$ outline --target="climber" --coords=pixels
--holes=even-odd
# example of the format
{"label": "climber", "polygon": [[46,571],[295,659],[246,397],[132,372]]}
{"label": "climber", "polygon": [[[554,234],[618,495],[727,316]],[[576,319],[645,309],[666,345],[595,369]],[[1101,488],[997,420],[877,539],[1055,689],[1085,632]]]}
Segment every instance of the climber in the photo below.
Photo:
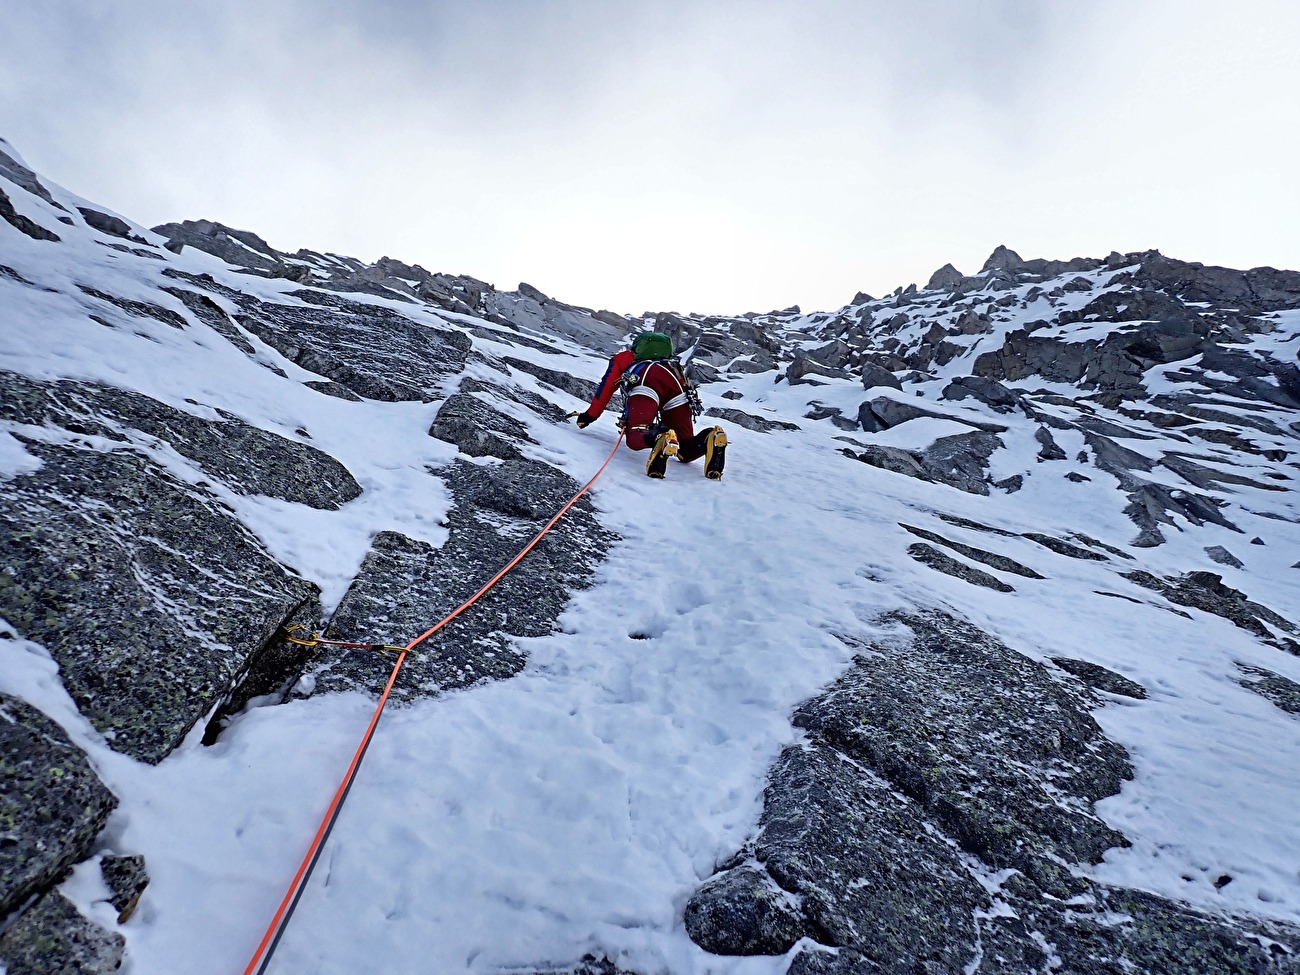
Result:
{"label": "climber", "polygon": [[616,390],[622,387],[626,400],[619,423],[626,435],[628,447],[633,450],[651,449],[645,472],[651,477],[664,478],[669,457],[675,456],[684,464],[704,456],[706,477],[719,480],[723,473],[727,438],[721,426],[713,426],[696,434],[693,430],[693,414],[698,413],[698,397],[674,354],[671,338],[661,333],[648,331],[636,335],[630,348],[619,351],[611,359],[604,377],[588,408],[577,416],[578,427],[584,428],[596,420],[606,407]]}

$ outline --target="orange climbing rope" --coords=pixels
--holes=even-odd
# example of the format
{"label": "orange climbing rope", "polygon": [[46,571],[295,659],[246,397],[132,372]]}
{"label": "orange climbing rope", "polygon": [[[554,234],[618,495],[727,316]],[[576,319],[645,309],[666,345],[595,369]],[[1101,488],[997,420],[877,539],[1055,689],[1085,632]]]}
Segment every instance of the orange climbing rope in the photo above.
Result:
{"label": "orange climbing rope", "polygon": [[291,641],[311,645],[318,643],[369,649],[391,649],[400,651],[368,726],[306,853],[264,935],[243,975],[261,975],[265,970],[303,892],[355,778],[401,668],[407,656],[415,647],[435,634],[475,603],[519,563],[590,488],[608,467],[623,439],[621,432],[610,453],[594,476],[560,509],[531,541],[505,566],[467,600],[440,621],[403,647],[328,641],[313,637],[312,642],[290,637]]}

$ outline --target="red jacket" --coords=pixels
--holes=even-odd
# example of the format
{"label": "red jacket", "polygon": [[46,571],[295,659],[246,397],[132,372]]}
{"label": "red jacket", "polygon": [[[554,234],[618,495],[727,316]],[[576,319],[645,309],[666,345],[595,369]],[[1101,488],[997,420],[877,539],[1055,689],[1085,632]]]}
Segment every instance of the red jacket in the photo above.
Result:
{"label": "red jacket", "polygon": [[634,353],[628,348],[615,354],[611,359],[607,370],[587,411],[593,419],[598,418],[607,406],[618,386],[623,375],[635,362]]}
{"label": "red jacket", "polygon": [[626,373],[631,369],[638,372],[638,382],[629,395],[629,399],[643,396],[653,401],[657,412],[665,414],[671,410],[689,404],[685,386],[676,368],[662,362],[652,360],[637,362],[632,350],[622,350],[613,356],[587,412],[594,419],[603,412]]}

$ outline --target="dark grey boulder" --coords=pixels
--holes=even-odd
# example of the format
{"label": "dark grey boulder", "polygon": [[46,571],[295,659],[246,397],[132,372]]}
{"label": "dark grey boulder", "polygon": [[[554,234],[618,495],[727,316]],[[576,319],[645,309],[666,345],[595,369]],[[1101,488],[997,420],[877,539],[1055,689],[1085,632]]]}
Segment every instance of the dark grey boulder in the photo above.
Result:
{"label": "dark grey boulder", "polygon": [[[989,456],[1003,444],[993,433],[973,432],[937,439],[923,451],[909,451],[902,448],[880,445],[867,445],[858,450],[844,450],[845,454],[870,465],[923,480],[945,484],[973,494],[989,495],[989,485],[986,473]],[[875,415],[864,406],[867,423]]]}
{"label": "dark grey boulder", "polygon": [[842,379],[850,378],[848,371],[840,366],[829,366],[814,360],[808,353],[797,353],[785,371],[785,378],[793,385],[804,384],[812,382],[819,378]]}
{"label": "dark grey boulder", "polygon": [[[571,305],[544,295],[535,289],[517,292],[500,292],[488,286],[482,293],[476,313],[494,322],[503,323],[523,334],[533,336],[545,343],[554,341],[555,337],[568,337],[587,347],[609,354],[627,345],[629,321],[621,318],[598,314],[587,308]],[[687,347],[698,326],[669,315],[656,316],[655,329],[669,334],[678,350]]]}
{"label": "dark grey boulder", "polygon": [[102,233],[126,239],[138,244],[146,244],[145,240],[133,232],[129,224],[119,218],[92,208],[79,206],[77,208],[89,226]]}
{"label": "dark grey boulder", "polygon": [[1124,398],[1145,398],[1146,390],[1142,382],[1142,366],[1121,348],[1106,346],[1096,339],[1074,343],[1051,337],[1031,335],[1025,328],[1008,333],[1001,348],[978,355],[972,367],[973,375],[999,380],[1019,381],[1035,375],[1054,382],[1073,383],[1092,388],[1114,391]]}
{"label": "dark grey boulder", "polygon": [[1073,544],[1064,540],[1044,533],[1034,532],[1026,532],[1021,536],[1039,544],[1058,554],[1081,560],[1100,561],[1107,561],[1107,556],[1099,552]]}
{"label": "dark grey boulder", "polygon": [[44,896],[0,935],[0,961],[9,975],[109,975],[119,970],[123,960],[125,940],[120,934],[106,931],[82,915],[73,904],[57,891]]}
{"label": "dark grey boulder", "polygon": [[1105,738],[1084,704],[1054,680],[1046,669],[965,622],[939,613],[897,616],[915,635],[909,649],[856,659],[855,668],[839,680],[827,696],[800,708],[795,723],[850,755],[923,806],[966,851],[997,867],[1015,866],[1049,888],[1074,885],[1055,864],[1097,862],[1107,848],[1126,841],[1091,811],[1092,802],[1116,794],[1132,773],[1124,749]]}
{"label": "dark grey boulder", "polygon": [[958,317],[953,326],[957,333],[963,335],[971,335],[986,334],[992,331],[992,320],[985,314],[979,313],[972,309],[967,309]]}
{"label": "dark grey boulder", "polygon": [[[945,413],[918,405],[910,401],[886,396],[879,396],[865,404],[868,408],[881,428],[889,429],[920,417],[952,420],[958,423],[991,433],[1005,432],[1008,428],[1003,425]],[[867,421],[862,420],[865,429]],[[861,419],[862,413],[861,407],[859,413]]]}
{"label": "dark grey boulder", "polygon": [[1100,665],[1087,661],[1072,658],[1052,657],[1052,661],[1062,669],[1080,679],[1091,688],[1109,693],[1140,700],[1147,698],[1147,692],[1142,685]]}
{"label": "dark grey boulder", "polygon": [[823,944],[853,948],[880,964],[904,971],[928,959],[959,971],[975,938],[974,913],[990,905],[988,895],[969,873],[954,850],[926,828],[923,810],[879,778],[864,775],[840,754],[834,744],[820,737],[812,748],[788,747],[771,771],[755,854],[779,885],[799,897],[814,938]]}
{"label": "dark grey boulder", "polygon": [[1191,358],[1199,354],[1212,328],[1211,322],[1179,301],[1157,292],[1124,290],[1104,292],[1080,310],[1062,312],[1057,319],[1060,324],[1097,320],[1117,322],[1117,327],[1107,335],[1103,343],[1104,349],[1125,354],[1135,360],[1142,369]]}
{"label": "dark grey boulder", "polygon": [[548,398],[521,387],[508,385],[468,376],[462,379],[459,391],[463,393],[482,394],[488,403],[516,403],[550,424],[557,424],[566,421],[568,411],[558,406]]}
{"label": "dark grey boulder", "polygon": [[[327,634],[339,640],[406,645],[468,599],[519,552],[581,487],[564,473],[538,461],[508,460],[489,466],[459,460],[443,472],[455,502],[448,516],[449,538],[440,548],[390,531],[377,534],[357,576],[331,618]],[[592,572],[615,538],[599,524],[585,496],[510,573],[472,607],[417,649],[406,662],[392,694],[396,701],[435,696],[447,689],[513,676],[525,665],[525,655],[513,638],[551,634],[572,592],[590,585]],[[293,693],[300,695],[358,689],[374,692],[384,684],[394,660],[372,651],[327,650],[315,660]]]}
{"label": "dark grey boulder", "polygon": [[922,342],[927,345],[937,345],[946,339],[950,333],[944,326],[937,322],[933,322],[922,336]]}
{"label": "dark grey boulder", "polygon": [[319,291],[295,292],[304,305],[264,302],[241,295],[241,312],[234,317],[240,326],[301,367],[344,386],[362,398],[384,401],[429,401],[439,398],[440,382],[463,369],[472,344],[470,338],[462,332],[433,328],[384,307],[364,304]]}
{"label": "dark grey boulder", "polygon": [[733,338],[750,346],[769,356],[774,356],[780,354],[782,347],[782,342],[770,329],[761,324],[750,321],[732,319],[728,324],[729,333]]}
{"label": "dark grey boulder", "polygon": [[998,245],[994,250],[981,268],[981,273],[998,270],[1011,272],[1018,271],[1024,267],[1025,263],[1018,253],[1003,245]]}
{"label": "dark grey boulder", "polygon": [[59,664],[62,682],[80,709],[114,748],[143,761],[157,762],[176,746],[194,723],[210,711],[255,668],[281,623],[318,597],[317,588],[278,564],[244,526],[204,488],[184,483],[132,448],[102,451],[72,443],[55,445],[20,438],[27,451],[42,462],[40,469],[10,478],[0,499],[0,546],[8,556],[0,574],[0,614],[24,637],[44,645]]}
{"label": "dark grey boulder", "polygon": [[782,955],[808,933],[808,924],[791,896],[776,885],[766,873],[758,869],[742,865],[714,876],[691,896],[684,911],[684,923],[690,939],[707,951],[724,955]]}
{"label": "dark grey boulder", "polygon": [[1176,489],[1138,476],[1135,471],[1148,472],[1153,470],[1158,462],[1103,435],[1087,432],[1085,436],[1097,466],[1117,478],[1121,490],[1127,493],[1130,502],[1123,511],[1141,530],[1133,544],[1138,547],[1153,547],[1165,541],[1159,525],[1176,526],[1173,515],[1178,515],[1195,525],[1213,523],[1237,532],[1242,531],[1220,513],[1222,502],[1212,496],[1203,496],[1191,491]]}
{"label": "dark grey boulder", "polygon": [[[37,174],[4,149],[0,147],[0,175],[30,193],[56,208],[66,212],[66,208],[54,198],[40,180]],[[0,139],[0,146],[6,145],[5,140]]]}
{"label": "dark grey boulder", "polygon": [[4,191],[0,189],[0,217],[21,233],[35,240],[51,242],[60,242],[61,238],[57,234],[18,212],[9,197]]}
{"label": "dark grey boulder", "polygon": [[1273,374],[1276,367],[1270,368],[1271,364],[1247,351],[1239,349],[1225,348],[1209,340],[1201,345],[1201,357],[1196,365],[1204,371],[1228,374],[1239,379],[1264,377]]}
{"label": "dark grey boulder", "polygon": [[[737,903],[744,904],[772,880],[797,897],[807,932],[788,970],[801,973],[1025,972],[1050,970],[1087,975],[1126,970],[1129,962],[1145,973],[1184,971],[1186,959],[1197,959],[1197,971],[1294,974],[1298,931],[1283,924],[1206,915],[1149,894],[1093,884],[1070,867],[1094,861],[1124,838],[1097,818],[1092,804],[1115,793],[1132,773],[1123,749],[1106,739],[1089,713],[1097,701],[1074,677],[1062,679],[965,622],[934,612],[889,617],[913,632],[912,643],[846,641],[862,651],[847,674],[795,713],[807,740],[786,749],[771,771],[752,857],[737,856],[745,865]],[[695,895],[716,903],[714,891],[727,885],[725,872]],[[997,869],[1014,871],[1000,883],[984,885]]]}
{"label": "dark grey boulder", "polygon": [[972,494],[988,495],[987,468],[989,460],[993,453],[1004,445],[998,437],[988,432],[974,432],[938,438],[921,453],[921,461],[926,470],[934,479]]}
{"label": "dark grey boulder", "polygon": [[0,692],[0,920],[29,898],[50,888],[72,864],[84,858],[118,801],[99,778],[83,752],[73,744],[61,727],[41,712],[16,697]]}
{"label": "dark grey boulder", "polygon": [[907,554],[915,560],[945,574],[952,576],[966,582],[1003,593],[1014,592],[1014,588],[992,575],[948,555],[929,545],[922,543],[914,543],[908,547]]}
{"label": "dark grey boulder", "polygon": [[463,392],[458,392],[449,397],[440,408],[429,431],[430,436],[456,445],[462,453],[475,457],[489,456],[504,459],[519,459],[523,456],[516,443],[536,443],[523,423],[499,411],[477,397]]}
{"label": "dark grey boulder", "polygon": [[938,517],[947,523],[972,530],[1010,538],[1017,537],[1017,533],[998,528],[967,518],[944,513],[940,513]]}
{"label": "dark grey boulder", "polygon": [[962,281],[963,275],[950,262],[934,272],[925,286],[925,290],[950,290]]}
{"label": "dark grey boulder", "polygon": [[179,223],[164,224],[151,228],[153,232],[165,237],[172,246],[191,246],[217,257],[235,266],[271,270],[283,267],[282,256],[256,233],[234,229],[214,221],[203,220],[193,221],[187,220]]}
{"label": "dark grey boulder", "polygon": [[752,343],[720,328],[706,328],[696,338],[690,363],[706,362],[718,367],[726,367],[736,359],[757,354],[770,362],[771,356],[762,348],[756,349]]}
{"label": "dark grey boulder", "polygon": [[[777,368],[776,360],[764,352],[760,351],[747,356],[738,358],[728,363],[725,372],[733,374],[754,374],[767,372]],[[693,379],[699,384],[703,384],[707,380],[697,375],[697,367],[695,363],[691,363],[690,372]]]}
{"label": "dark grey boulder", "polygon": [[1176,577],[1161,578],[1143,570],[1135,570],[1124,574],[1125,578],[1145,588],[1159,593],[1171,602],[1223,617],[1256,636],[1263,642],[1300,657],[1300,642],[1293,638],[1300,637],[1300,626],[1265,606],[1251,600],[1242,592],[1226,585],[1218,574],[1202,571],[1192,571]]}
{"label": "dark grey boulder", "polygon": [[362,398],[343,386],[330,380],[308,380],[302,384],[326,395],[352,402],[363,402]]}
{"label": "dark grey boulder", "polygon": [[517,358],[507,357],[504,361],[513,369],[517,369],[533,376],[550,386],[568,393],[578,399],[587,402],[593,398],[597,390],[597,384],[593,382],[573,376],[566,372],[545,367]]}
{"label": "dark grey boulder", "polygon": [[1237,532],[1242,530],[1222,515],[1219,509],[1225,502],[1189,491],[1171,488],[1158,483],[1144,482],[1139,479],[1121,479],[1121,486],[1127,490],[1130,502],[1124,509],[1124,513],[1139,527],[1140,533],[1132,544],[1136,547],[1153,547],[1165,542],[1160,525],[1177,526],[1172,515],[1178,515],[1197,526],[1207,523],[1213,523]]}
{"label": "dark grey boulder", "polygon": [[1291,388],[1274,385],[1266,379],[1248,378],[1231,381],[1208,377],[1198,377],[1204,385],[1217,392],[1247,401],[1270,404],[1288,409],[1300,409],[1300,397]]}
{"label": "dark grey boulder", "polygon": [[110,892],[110,902],[119,912],[119,923],[125,923],[133,913],[140,898],[150,881],[143,855],[104,855],[100,861],[101,874]]}
{"label": "dark grey boulder", "polygon": [[1210,546],[1205,548],[1206,555],[1217,563],[1239,569],[1244,568],[1244,564],[1223,546]]}
{"label": "dark grey boulder", "polygon": [[209,295],[202,292],[180,287],[163,287],[162,291],[180,300],[197,319],[215,330],[234,346],[252,358],[257,358],[256,350],[247,336],[219,304]]}
{"label": "dark grey boulder", "polygon": [[704,416],[726,420],[737,425],[756,432],[765,433],[775,431],[791,431],[800,429],[797,424],[754,416],[739,410],[730,408],[710,407],[704,411]]}
{"label": "dark grey boulder", "polygon": [[1227,471],[1197,463],[1186,456],[1176,452],[1165,452],[1159,464],[1176,473],[1185,480],[1197,487],[1206,490],[1232,490],[1222,486],[1229,485],[1247,486],[1258,490],[1278,492],[1287,492],[1289,488],[1276,484],[1269,484],[1231,471]]}
{"label": "dark grey boulder", "polygon": [[[1136,557],[1118,547],[1099,540],[1080,532],[1073,532],[1070,537],[1093,549],[1101,550],[1122,559],[1134,561]],[[1080,555],[1077,557],[1086,558],[1090,556]],[[1041,539],[1036,539],[1044,544]]]}
{"label": "dark grey boulder", "polygon": [[1277,707],[1292,714],[1300,715],[1300,684],[1263,668],[1237,664],[1244,677],[1239,681],[1242,685],[1266,698]]}
{"label": "dark grey boulder", "polygon": [[0,418],[34,426],[59,427],[74,434],[90,434],[127,444],[149,447],[154,437],[195,463],[206,474],[240,494],[268,496],[324,510],[334,510],[363,493],[360,486],[344,466],[329,455],[309,445],[257,428],[229,415],[214,421],[179,410],[139,393],[87,381],[44,382],[0,370]]}
{"label": "dark grey boulder", "polygon": [[1050,432],[1045,426],[1039,426],[1035,433],[1035,438],[1041,446],[1037,456],[1039,461],[1060,460],[1067,460],[1067,454],[1055,441]]}
{"label": "dark grey boulder", "polygon": [[943,399],[957,401],[972,397],[999,412],[1009,412],[1016,407],[1019,397],[1009,389],[995,380],[979,376],[970,376],[956,378],[944,388],[940,395]]}
{"label": "dark grey boulder", "polygon": [[996,569],[1033,579],[1044,579],[1042,575],[1014,560],[1004,556],[948,539],[934,532],[900,523],[906,531],[929,542],[951,549],[968,558],[982,563]]}
{"label": "dark grey boulder", "polygon": [[[863,402],[859,407],[857,414],[857,426],[866,432],[871,433],[880,432],[889,428],[876,414],[872,408],[871,402]],[[824,412],[820,409],[814,409],[819,415],[813,418],[820,418],[839,413],[838,410]]]}
{"label": "dark grey boulder", "polygon": [[869,361],[862,364],[862,386],[868,389],[882,386],[901,390],[901,383],[892,371],[874,362]]}
{"label": "dark grey boulder", "polygon": [[901,448],[878,445],[868,445],[859,452],[849,451],[850,455],[868,465],[923,480],[928,481],[932,479],[916,455]]}
{"label": "dark grey boulder", "polygon": [[1237,307],[1249,314],[1256,314],[1265,310],[1300,307],[1300,272],[1279,270],[1264,267],[1243,271],[1176,260],[1152,251],[1141,255],[1141,266],[1133,275],[1133,284],[1155,291],[1165,291],[1178,296],[1185,302],[1208,302],[1214,305]]}

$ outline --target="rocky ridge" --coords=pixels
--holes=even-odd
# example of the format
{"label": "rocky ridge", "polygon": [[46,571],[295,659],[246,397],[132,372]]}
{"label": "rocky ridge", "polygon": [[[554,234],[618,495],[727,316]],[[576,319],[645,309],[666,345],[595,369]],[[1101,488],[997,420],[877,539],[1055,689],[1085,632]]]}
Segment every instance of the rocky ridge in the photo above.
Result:
{"label": "rocky ridge", "polygon": [[[6,477],[0,499],[0,619],[50,652],[76,705],[115,749],[145,762],[161,762],[198,725],[209,743],[249,700],[375,689],[383,658],[307,651],[282,639],[285,626],[387,643],[457,604],[578,486],[532,448],[563,415],[538,389],[587,398],[591,382],[566,347],[608,352],[641,326],[670,332],[703,385],[761,373],[808,394],[798,426],[739,400],[710,412],[765,436],[822,435],[843,464],[861,463],[944,490],[987,498],[1064,482],[1082,500],[1122,512],[1134,531],[1125,541],[1019,532],[944,513],[905,529],[914,559],[964,584],[1005,592],[1036,584],[1025,547],[1114,568],[1114,596],[1173,612],[1221,616],[1288,659],[1300,652],[1292,610],[1253,600],[1231,549],[1208,555],[1221,570],[1143,561],[1171,536],[1213,526],[1252,542],[1240,524],[1296,523],[1294,442],[1300,431],[1300,273],[1203,267],[1149,252],[1067,261],[1026,260],[1000,246],[976,276],[944,267],[926,284],[819,313],[621,315],[563,303],[524,283],[512,292],[385,258],[374,264],[302,250],[284,255],[256,235],[204,220],[144,229],[49,188],[13,154],[0,150],[0,286],[49,310],[122,332],[223,342],[275,378],[345,403],[437,404],[429,436],[456,448],[450,463],[429,473],[452,497],[444,545],[383,530],[327,620],[317,587],[280,562],[242,519],[237,501],[250,496],[335,511],[365,493],[360,482],[304,430],[265,431],[211,405],[9,367],[0,372],[0,427],[34,461]],[[699,946],[719,954],[790,954],[790,971],[1178,971],[1192,957],[1207,971],[1300,972],[1300,933],[1258,918],[1207,915],[1162,897],[1087,880],[1087,867],[1127,840],[1093,809],[1132,773],[1129,757],[1089,717],[1103,692],[1142,696],[1142,685],[1087,661],[1045,665],[949,613],[920,611],[881,621],[898,635],[889,641],[840,635],[859,652],[852,670],[793,717],[808,737],[774,765],[757,833],[687,903],[683,923]],[[69,864],[90,856],[117,870],[95,843],[115,800],[57,726],[20,700],[4,698],[0,763],[18,769],[0,791],[5,809],[48,812],[11,820],[17,850],[45,847],[50,855],[2,874],[0,956],[14,971],[55,971],[75,956],[84,971],[111,971],[122,959],[122,935],[95,929],[56,888]],[[405,670],[396,694],[408,700],[515,674],[525,661],[517,639],[547,632],[613,540],[585,503],[502,590]],[[40,277],[44,247],[107,252],[148,288],[106,275],[61,288]],[[1297,683],[1264,667],[1241,664],[1240,684],[1293,715]],[[149,896],[140,870],[132,870],[130,899]],[[573,970],[614,970],[594,957]],[[509,351],[542,352],[544,367]]]}

